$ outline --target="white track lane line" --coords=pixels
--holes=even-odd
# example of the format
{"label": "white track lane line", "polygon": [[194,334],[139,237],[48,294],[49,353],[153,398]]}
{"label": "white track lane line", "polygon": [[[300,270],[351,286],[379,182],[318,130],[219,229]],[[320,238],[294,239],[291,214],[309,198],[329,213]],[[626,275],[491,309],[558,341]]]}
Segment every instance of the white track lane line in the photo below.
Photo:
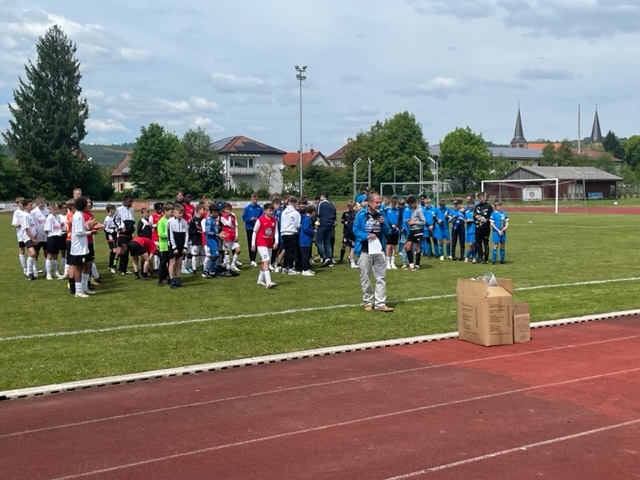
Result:
{"label": "white track lane line", "polygon": [[[52,480],[68,480],[132,468],[140,466],[192,456],[215,451],[254,444],[303,434],[316,432],[399,416],[429,410],[467,403],[475,401],[490,399],[547,388],[552,388],[619,375],[640,372],[640,367],[620,371],[568,380],[540,385],[532,386],[457,400],[376,415],[303,429],[220,445],[213,446],[149,459],[71,475],[56,478]],[[617,424],[618,427],[626,424]],[[640,422],[639,419],[632,422]]]}
{"label": "white track lane line", "polygon": [[59,429],[68,428],[147,415],[214,404],[223,402],[240,400],[313,388],[318,388],[350,382],[359,382],[366,380],[383,377],[411,373],[444,367],[459,366],[480,362],[497,360],[501,361],[507,358],[519,357],[534,354],[588,346],[600,345],[613,342],[622,341],[640,338],[639,335],[578,344],[574,344],[516,353],[473,359],[464,360],[442,364],[424,366],[374,374],[364,375],[337,380],[302,385],[242,395],[239,395],[206,401],[183,404],[125,414],[117,415],[41,428],[9,433],[0,435],[0,438],[12,437],[49,431]]}
{"label": "white track lane line", "polygon": [[401,480],[436,472],[472,463],[478,462],[513,453],[517,453],[541,446],[550,445],[612,430],[640,424],[640,419],[627,421],[569,435],[554,438],[517,447],[454,462],[424,469],[422,470],[396,476],[388,478],[384,480]]}

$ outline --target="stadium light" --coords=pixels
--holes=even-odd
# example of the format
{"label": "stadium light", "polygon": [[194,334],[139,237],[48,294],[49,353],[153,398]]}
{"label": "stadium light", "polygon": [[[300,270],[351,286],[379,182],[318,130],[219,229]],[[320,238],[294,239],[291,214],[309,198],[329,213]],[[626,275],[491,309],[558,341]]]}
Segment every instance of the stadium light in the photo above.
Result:
{"label": "stadium light", "polygon": [[439,204],[439,192],[438,173],[438,162],[431,157],[427,158],[431,161],[434,166],[434,171],[435,171],[434,175],[434,179],[436,183],[436,205]]}
{"label": "stadium light", "polygon": [[303,114],[302,91],[302,84],[305,79],[306,81],[306,70],[307,66],[300,67],[297,65],[295,65],[295,70],[297,71],[296,78],[299,82],[300,119],[300,138],[299,161],[299,196],[302,196],[303,190]]}

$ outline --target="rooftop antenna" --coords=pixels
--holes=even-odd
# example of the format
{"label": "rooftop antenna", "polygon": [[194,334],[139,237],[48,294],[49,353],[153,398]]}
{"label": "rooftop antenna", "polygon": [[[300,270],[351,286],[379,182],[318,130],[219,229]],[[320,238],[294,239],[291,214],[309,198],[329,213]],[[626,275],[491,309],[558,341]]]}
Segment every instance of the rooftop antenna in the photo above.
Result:
{"label": "rooftop antenna", "polygon": [[577,123],[578,143],[578,154],[581,154],[581,144],[580,121],[580,104],[578,104],[578,110]]}

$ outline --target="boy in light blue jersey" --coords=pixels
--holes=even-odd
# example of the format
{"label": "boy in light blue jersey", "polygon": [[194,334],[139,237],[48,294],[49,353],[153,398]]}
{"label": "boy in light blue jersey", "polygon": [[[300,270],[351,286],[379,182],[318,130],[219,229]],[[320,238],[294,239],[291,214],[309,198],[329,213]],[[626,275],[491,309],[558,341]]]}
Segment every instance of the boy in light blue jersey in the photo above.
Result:
{"label": "boy in light blue jersey", "polygon": [[467,263],[476,263],[475,248],[475,225],[474,212],[475,204],[472,199],[467,201],[467,206],[465,210],[465,221],[466,227],[465,242],[467,246],[465,261]]}
{"label": "boy in light blue jersey", "polygon": [[446,206],[446,202],[440,199],[438,208],[436,208],[436,217],[435,234],[434,236],[437,241],[440,255],[440,260],[445,260],[445,247],[446,249],[446,256],[448,259],[452,259],[451,252],[451,239],[449,227],[449,223],[451,216],[451,210]]}
{"label": "boy in light blue jersey", "polygon": [[[465,256],[464,254],[465,242],[465,208],[462,204],[461,200],[455,200],[453,209],[451,209],[451,227],[452,249],[452,256],[454,261],[457,260],[463,261]],[[460,257],[456,257],[456,251],[459,244]]]}
{"label": "boy in light blue jersey", "polygon": [[494,206],[494,210],[490,218],[490,223],[492,234],[493,249],[492,254],[492,264],[496,264],[497,258],[497,251],[499,245],[500,247],[500,263],[505,264],[505,246],[507,238],[506,232],[509,223],[508,215],[502,208],[502,202],[497,201]]}

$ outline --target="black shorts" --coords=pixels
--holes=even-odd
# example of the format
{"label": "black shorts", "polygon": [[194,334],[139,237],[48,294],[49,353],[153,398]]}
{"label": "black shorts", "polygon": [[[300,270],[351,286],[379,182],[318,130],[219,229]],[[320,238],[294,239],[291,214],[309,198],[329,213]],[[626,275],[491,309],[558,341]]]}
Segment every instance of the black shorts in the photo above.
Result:
{"label": "black shorts", "polygon": [[87,262],[92,261],[95,259],[95,250],[93,242],[89,242],[88,245],[89,252],[85,258],[85,259]]}
{"label": "black shorts", "polygon": [[344,246],[348,246],[350,248],[354,248],[355,246],[355,236],[349,235],[343,235],[342,239],[342,243]]}
{"label": "black shorts", "polygon": [[399,239],[399,235],[396,231],[386,236],[386,241],[387,245],[394,245],[392,246],[398,245]]}
{"label": "black shorts", "polygon": [[178,248],[177,251],[179,253],[173,253],[176,251],[172,250],[170,252],[170,259],[176,259],[184,257],[185,253],[183,248]]}
{"label": "black shorts", "polygon": [[129,246],[129,251],[130,255],[135,256],[141,256],[145,254],[145,252],[144,248],[141,244],[134,240],[133,240],[128,244]]}
{"label": "black shorts", "polygon": [[18,242],[19,247],[23,249],[27,248],[27,249],[31,248],[35,248],[35,243],[30,240],[29,240],[25,242]]}
{"label": "black shorts", "polygon": [[36,250],[37,251],[41,251],[39,250],[44,249],[46,252],[47,250],[47,241],[40,241],[42,242],[37,242],[34,246],[34,247]]}
{"label": "black shorts", "polygon": [[67,263],[68,265],[77,266],[82,266],[88,261],[86,257],[88,256],[86,255],[73,255],[69,254],[67,257]]}
{"label": "black shorts", "polygon": [[424,233],[421,229],[420,231],[410,231],[407,240],[407,244],[408,242],[415,243],[420,243],[424,237]]}
{"label": "black shorts", "polygon": [[58,241],[58,251],[61,252],[65,252],[68,250],[67,245],[66,237],[63,235],[57,237]]}
{"label": "black shorts", "polygon": [[109,250],[113,250],[117,249],[118,246],[116,240],[106,242],[108,243]]}
{"label": "black shorts", "polygon": [[108,243],[114,242],[114,245],[117,239],[117,233],[115,232],[105,232],[105,237]]}
{"label": "black shorts", "polygon": [[132,238],[131,236],[123,235],[122,234],[117,237],[117,245],[120,246],[124,245],[128,245]]}
{"label": "black shorts", "polygon": [[60,251],[60,243],[59,239],[62,237],[58,236],[50,236],[47,240],[47,247],[46,249],[48,253],[54,254],[58,254]]}

